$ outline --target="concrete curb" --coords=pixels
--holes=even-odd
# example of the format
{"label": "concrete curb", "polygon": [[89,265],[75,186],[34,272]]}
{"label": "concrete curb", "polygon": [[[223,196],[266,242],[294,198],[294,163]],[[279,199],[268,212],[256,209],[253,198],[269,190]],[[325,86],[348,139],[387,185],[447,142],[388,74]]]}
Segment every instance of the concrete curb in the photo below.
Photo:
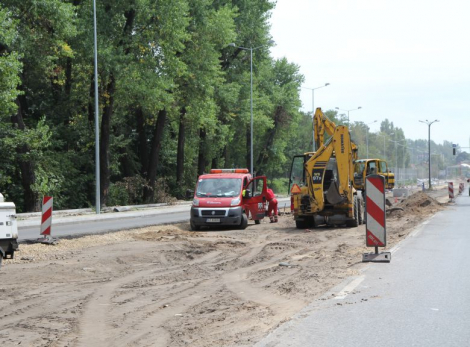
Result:
{"label": "concrete curb", "polygon": [[[188,211],[188,218],[189,216],[190,203],[185,203],[183,204],[172,205],[166,204],[159,204],[158,206],[146,205],[139,205],[140,209],[137,209],[137,206],[125,206],[129,209],[122,212],[113,211],[114,208],[107,212],[99,214],[99,215],[92,212],[83,212],[83,210],[76,210],[58,211],[53,214],[52,224],[63,224],[84,223],[99,220],[103,220],[117,218],[134,218],[152,215],[175,213]],[[18,214],[18,227],[40,226],[41,220],[41,213],[30,213],[26,214]]]}
{"label": "concrete curb", "polygon": [[[107,207],[103,208],[101,212],[105,214],[117,212],[116,209],[121,209],[130,210],[147,209],[161,207],[169,206],[190,205],[193,201],[180,201],[178,202],[169,204],[169,203],[146,204],[142,205],[116,206]],[[77,209],[61,210],[53,211],[53,216],[58,216],[84,214],[91,214],[96,215],[95,210],[91,208],[85,208],[83,209]],[[41,212],[28,212],[24,213],[18,213],[17,216],[18,219],[25,219],[39,217],[41,216]]]}
{"label": "concrete curb", "polygon": [[[189,221],[190,207],[193,201],[185,201],[174,204],[154,204],[146,205],[122,206],[109,208],[104,212],[98,215],[92,209],[62,210],[53,212],[52,221],[53,225],[64,224],[87,223],[99,220],[104,220],[116,218],[132,218],[145,217],[155,215],[187,212]],[[41,219],[41,212],[33,213],[17,214],[18,218],[17,222],[19,228],[26,227],[36,226],[40,227]],[[279,203],[284,203],[290,201],[290,198],[278,198]],[[121,208],[121,212],[116,211]]]}

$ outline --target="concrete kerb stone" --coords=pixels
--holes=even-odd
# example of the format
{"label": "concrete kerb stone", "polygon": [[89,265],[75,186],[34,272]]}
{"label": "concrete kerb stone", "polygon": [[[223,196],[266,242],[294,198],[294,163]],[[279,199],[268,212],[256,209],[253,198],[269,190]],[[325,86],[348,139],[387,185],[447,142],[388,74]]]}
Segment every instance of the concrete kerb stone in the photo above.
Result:
{"label": "concrete kerb stone", "polygon": [[[192,201],[179,201],[172,204],[167,204],[163,203],[159,204],[137,205],[114,207],[109,207],[104,209],[103,213],[97,215],[94,210],[90,208],[86,209],[66,210],[53,211],[53,215],[52,224],[61,224],[84,223],[115,218],[132,218],[163,214],[183,212],[187,211],[189,221],[189,214]],[[39,226],[41,222],[41,212],[34,213],[21,213],[17,214],[18,227],[22,227]],[[290,198],[278,197],[279,204],[290,202]],[[118,212],[120,210],[123,212]]]}
{"label": "concrete kerb stone", "polygon": [[[52,224],[64,224],[88,222],[98,220],[112,219],[117,217],[121,218],[125,218],[146,217],[144,216],[181,212],[188,211],[188,217],[189,215],[189,207],[192,202],[185,201],[172,204],[156,204],[142,205],[126,206],[122,208],[123,212],[119,212],[115,211],[115,207],[106,208],[105,212],[98,215],[91,209],[63,210],[53,212]],[[40,225],[41,219],[41,212],[37,213],[24,213],[17,214],[18,218],[18,226],[21,227]]]}

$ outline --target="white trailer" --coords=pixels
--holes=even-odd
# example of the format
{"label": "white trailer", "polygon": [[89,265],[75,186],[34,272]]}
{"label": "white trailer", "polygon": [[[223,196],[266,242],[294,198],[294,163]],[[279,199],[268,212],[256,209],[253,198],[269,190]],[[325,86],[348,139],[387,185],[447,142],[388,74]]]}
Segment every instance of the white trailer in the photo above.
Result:
{"label": "white trailer", "polygon": [[0,192],[0,267],[3,260],[8,258],[12,259],[14,257],[14,253],[18,248],[18,231],[16,217],[16,205],[12,202],[5,202],[2,194]]}

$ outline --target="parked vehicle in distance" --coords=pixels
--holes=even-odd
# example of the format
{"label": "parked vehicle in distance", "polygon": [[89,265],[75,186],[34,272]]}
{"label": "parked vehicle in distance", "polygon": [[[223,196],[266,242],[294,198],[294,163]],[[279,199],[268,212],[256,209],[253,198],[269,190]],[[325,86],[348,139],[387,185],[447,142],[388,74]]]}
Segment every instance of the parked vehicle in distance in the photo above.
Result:
{"label": "parked vehicle in distance", "polygon": [[2,194],[0,193],[0,260],[0,267],[2,263],[2,260],[8,258],[12,259],[14,257],[14,253],[18,248],[18,233],[16,217],[16,205],[12,202],[5,202]]}

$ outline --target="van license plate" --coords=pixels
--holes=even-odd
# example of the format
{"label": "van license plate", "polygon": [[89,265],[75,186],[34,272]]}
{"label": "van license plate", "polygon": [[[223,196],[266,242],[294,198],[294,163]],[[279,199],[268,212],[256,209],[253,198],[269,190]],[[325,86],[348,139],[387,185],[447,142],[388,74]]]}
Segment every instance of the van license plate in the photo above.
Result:
{"label": "van license plate", "polygon": [[218,223],[220,222],[220,218],[210,218],[205,221],[208,223]]}

